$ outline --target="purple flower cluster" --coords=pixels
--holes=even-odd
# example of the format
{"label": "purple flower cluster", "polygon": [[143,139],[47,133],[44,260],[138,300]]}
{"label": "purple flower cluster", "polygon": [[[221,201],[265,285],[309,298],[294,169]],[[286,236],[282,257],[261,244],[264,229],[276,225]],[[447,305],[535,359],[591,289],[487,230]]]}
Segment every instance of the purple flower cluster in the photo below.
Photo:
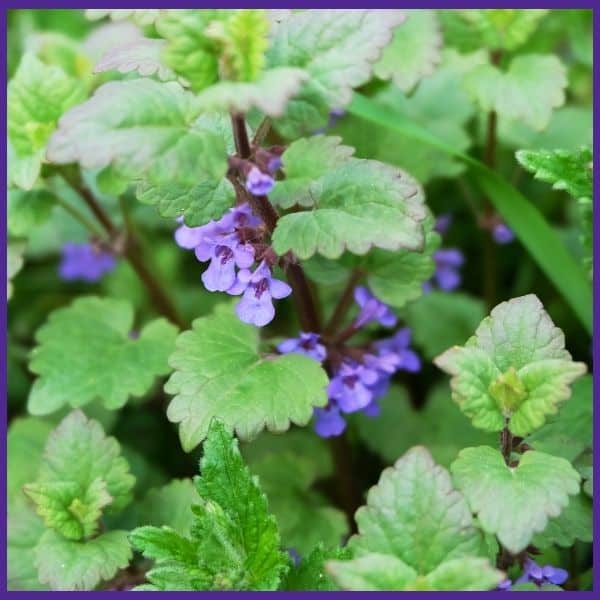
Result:
{"label": "purple flower cluster", "polygon": [[[361,353],[359,358],[347,356],[333,366],[333,371],[328,387],[329,404],[325,407],[315,409],[315,430],[320,437],[330,437],[340,435],[346,428],[345,414],[361,411],[368,416],[374,417],[379,414],[378,400],[387,393],[391,376],[400,369],[416,373],[421,367],[420,359],[410,347],[411,335],[408,328],[398,330],[393,337],[373,343],[366,353]],[[396,318],[389,307],[375,297],[365,287],[358,287],[355,292],[355,298],[361,310],[352,327],[359,328],[372,321],[376,321],[385,326],[392,327],[396,324]],[[278,350],[282,353],[295,352],[309,356],[322,363],[327,357],[326,348],[320,342],[320,337],[314,333],[301,333],[299,338],[288,339],[278,345]]]}
{"label": "purple flower cluster", "polygon": [[243,295],[235,309],[240,319],[244,322],[260,326],[268,324],[274,317],[273,299],[283,298],[291,294],[291,288],[284,282],[273,278],[271,267],[264,258],[252,272],[251,268],[255,261],[255,250],[253,245],[243,240],[240,235],[240,230],[255,228],[260,225],[260,220],[253,215],[248,205],[244,204],[229,210],[219,221],[212,221],[205,225],[191,228],[183,224],[175,231],[175,240],[180,247],[194,250],[197,259],[201,262],[209,261],[209,265],[202,275],[202,280],[207,290],[225,292],[231,295]]}
{"label": "purple flower cluster", "polygon": [[66,281],[72,281],[79,280],[91,283],[99,280],[107,273],[114,269],[116,265],[116,260],[112,253],[100,249],[91,244],[81,244],[69,242],[63,245],[61,261],[58,268],[59,276]]}
{"label": "purple flower cluster", "polygon": [[[461,251],[455,248],[444,248],[434,252],[433,257],[436,267],[433,277],[428,281],[423,284],[423,292],[428,293],[435,287],[444,291],[451,291],[459,287],[461,280],[461,275],[460,270],[464,262],[464,257]],[[446,234],[452,223],[452,217],[449,213],[445,213],[437,217],[434,228],[442,237]]]}
{"label": "purple flower cluster", "polygon": [[[530,558],[526,558],[523,567],[523,574],[514,582],[515,584],[528,583],[533,583],[541,588],[544,584],[561,585],[568,579],[568,573],[566,570],[548,565],[541,566]],[[506,579],[499,584],[496,589],[500,591],[508,591],[512,585],[511,579]]]}
{"label": "purple flower cluster", "polygon": [[[252,195],[261,196],[268,195],[271,191],[275,183],[273,177],[260,171],[257,167],[253,166],[248,173],[246,177],[246,188]],[[281,160],[279,159],[279,163],[273,163],[274,165],[281,164]],[[279,168],[278,166],[275,171]]]}

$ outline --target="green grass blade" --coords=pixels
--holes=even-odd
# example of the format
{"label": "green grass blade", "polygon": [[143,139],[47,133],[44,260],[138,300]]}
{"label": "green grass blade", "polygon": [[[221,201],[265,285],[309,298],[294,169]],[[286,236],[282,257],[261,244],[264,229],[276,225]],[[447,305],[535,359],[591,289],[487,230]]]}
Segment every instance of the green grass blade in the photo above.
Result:
{"label": "green grass blade", "polygon": [[403,136],[436,148],[465,162],[469,166],[471,176],[485,196],[488,197],[538,265],[561,293],[590,335],[593,331],[592,318],[592,287],[584,271],[567,250],[565,246],[537,208],[500,175],[470,156],[456,150],[419,125],[411,121],[407,117],[360,94],[355,94],[347,111],[355,116],[385,127]]}

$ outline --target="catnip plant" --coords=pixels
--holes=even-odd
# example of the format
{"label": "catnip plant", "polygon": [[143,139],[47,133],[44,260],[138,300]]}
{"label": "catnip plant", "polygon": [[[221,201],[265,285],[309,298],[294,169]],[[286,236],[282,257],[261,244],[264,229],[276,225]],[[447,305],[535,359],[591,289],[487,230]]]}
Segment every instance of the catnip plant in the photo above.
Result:
{"label": "catnip plant", "polygon": [[15,10],[9,14],[8,157],[8,541],[9,590],[314,590],[481,591],[591,589],[592,491],[591,275],[592,271],[591,10],[403,10],[121,9],[76,11]]}

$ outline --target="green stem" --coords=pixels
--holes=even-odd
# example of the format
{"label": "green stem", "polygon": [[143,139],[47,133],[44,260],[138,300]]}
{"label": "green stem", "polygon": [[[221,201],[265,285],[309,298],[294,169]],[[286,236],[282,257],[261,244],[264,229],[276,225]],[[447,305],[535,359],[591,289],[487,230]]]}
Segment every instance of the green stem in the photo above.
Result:
{"label": "green stem", "polygon": [[346,313],[352,304],[353,300],[353,293],[355,288],[362,278],[363,274],[361,270],[355,268],[350,275],[340,298],[324,330],[327,335],[332,335],[338,330]]}
{"label": "green stem", "polygon": [[97,227],[95,223],[81,212],[59,196],[60,195],[55,195],[55,199],[58,205],[69,214],[93,235],[102,238],[104,233]]}

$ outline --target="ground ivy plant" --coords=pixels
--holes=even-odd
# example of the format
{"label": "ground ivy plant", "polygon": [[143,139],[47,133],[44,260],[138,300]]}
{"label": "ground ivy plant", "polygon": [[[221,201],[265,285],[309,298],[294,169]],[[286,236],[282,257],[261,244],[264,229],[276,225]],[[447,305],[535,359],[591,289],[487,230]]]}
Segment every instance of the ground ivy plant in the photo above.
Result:
{"label": "ground ivy plant", "polygon": [[318,590],[475,591],[590,588],[593,474],[588,290],[592,268],[592,158],[589,127],[587,11],[507,10],[346,10],[120,9],[77,11],[16,10],[9,15],[7,258],[9,408],[8,457],[8,587],[17,590]]}

